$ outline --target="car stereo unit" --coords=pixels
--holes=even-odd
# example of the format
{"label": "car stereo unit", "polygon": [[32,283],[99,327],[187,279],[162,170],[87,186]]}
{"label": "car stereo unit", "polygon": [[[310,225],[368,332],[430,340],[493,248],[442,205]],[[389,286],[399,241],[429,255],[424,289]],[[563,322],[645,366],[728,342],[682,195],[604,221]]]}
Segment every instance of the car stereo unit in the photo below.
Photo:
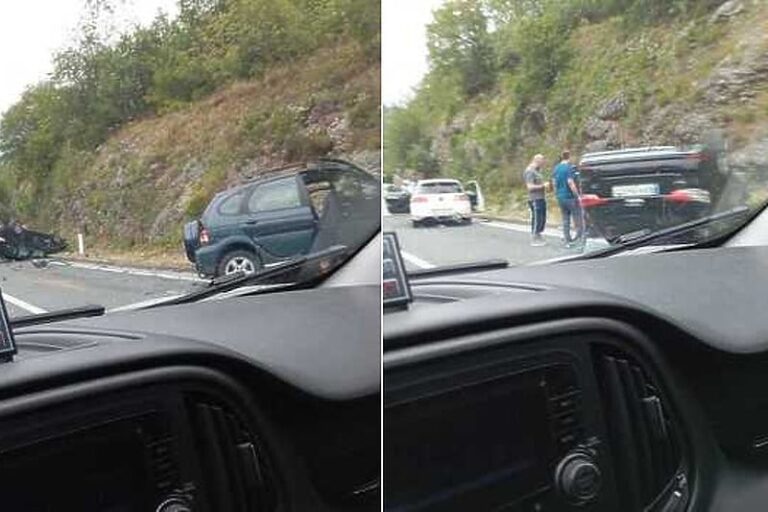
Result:
{"label": "car stereo unit", "polygon": [[437,385],[428,385],[418,380],[408,389],[398,388],[395,398],[389,395],[384,417],[385,438],[384,453],[385,511],[474,510],[514,510],[533,499],[553,505],[558,509],[588,505],[596,500],[600,488],[599,443],[585,428],[575,367],[559,363],[498,376],[452,376]]}

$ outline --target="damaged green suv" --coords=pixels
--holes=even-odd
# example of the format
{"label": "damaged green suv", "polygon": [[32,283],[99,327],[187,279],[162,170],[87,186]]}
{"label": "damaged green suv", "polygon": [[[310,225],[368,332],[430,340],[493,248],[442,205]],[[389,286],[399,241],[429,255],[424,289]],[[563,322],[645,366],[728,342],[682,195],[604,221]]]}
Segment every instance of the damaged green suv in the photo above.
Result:
{"label": "damaged green suv", "polygon": [[343,245],[353,252],[371,238],[380,226],[381,202],[381,185],[377,177],[346,161],[325,159],[288,166],[262,173],[259,178],[218,193],[211,201],[200,218],[186,224],[184,228],[184,240],[186,255],[202,276],[211,277],[239,273],[251,274],[271,265],[305,254],[318,251],[336,245]]}

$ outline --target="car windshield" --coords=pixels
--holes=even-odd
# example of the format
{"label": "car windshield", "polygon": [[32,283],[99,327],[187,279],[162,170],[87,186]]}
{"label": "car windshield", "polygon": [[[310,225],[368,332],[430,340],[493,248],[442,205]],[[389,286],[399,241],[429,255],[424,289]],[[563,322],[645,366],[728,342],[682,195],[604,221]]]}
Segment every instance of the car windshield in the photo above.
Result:
{"label": "car windshield", "polygon": [[[501,259],[519,265],[617,253],[605,250],[643,239],[649,251],[689,247],[727,237],[763,208],[768,197],[768,74],[766,70],[768,2],[635,0],[433,0],[408,10],[396,1],[383,3],[384,107],[384,179],[395,184],[420,183],[408,203],[387,197],[383,230],[396,232],[409,270]],[[424,199],[421,194],[463,191],[469,199]],[[399,37],[399,29],[407,23],[414,37]],[[712,217],[683,230],[669,229]],[[424,180],[458,180],[448,191],[447,182]],[[663,231],[665,237],[647,237]]]}
{"label": "car windshield", "polygon": [[[345,256],[333,258],[333,265],[342,265],[381,230],[380,2],[376,1],[240,0],[63,0],[23,2],[4,8],[0,31],[3,77],[0,81],[0,285],[11,318],[101,303],[109,312],[147,306],[201,291],[228,275],[261,273],[341,245]],[[326,276],[328,265],[314,263],[285,277],[315,282],[313,269]]]}

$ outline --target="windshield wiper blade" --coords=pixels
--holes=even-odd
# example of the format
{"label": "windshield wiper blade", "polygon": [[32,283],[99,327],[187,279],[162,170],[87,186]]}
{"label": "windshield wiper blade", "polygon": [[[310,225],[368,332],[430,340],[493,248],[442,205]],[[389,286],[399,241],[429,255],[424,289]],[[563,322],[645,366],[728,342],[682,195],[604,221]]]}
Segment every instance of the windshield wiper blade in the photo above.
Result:
{"label": "windshield wiper blade", "polygon": [[10,325],[14,328],[45,324],[74,319],[81,318],[101,316],[105,314],[105,307],[101,305],[88,305],[80,307],[71,308],[31,315],[23,316],[10,319]]}
{"label": "windshield wiper blade", "polygon": [[609,256],[648,245],[653,242],[662,239],[686,233],[696,228],[749,213],[750,208],[746,206],[739,206],[734,208],[707,216],[674,226],[645,234],[631,234],[623,239],[619,239],[619,243],[604,249],[577,256],[567,261],[595,259]]}
{"label": "windshield wiper blade", "polygon": [[[272,280],[281,278],[293,272],[300,271],[309,263],[320,262],[326,259],[335,260],[348,254],[348,247],[341,245],[337,245],[326,249],[295,258],[257,273],[247,275],[243,274],[215,281],[207,288],[189,293],[180,297],[176,297],[163,302],[153,304],[141,309],[148,309],[162,306],[186,304],[246,286],[265,284]],[[325,271],[330,271],[336,265],[330,265]],[[298,283],[280,283],[288,286]]]}
{"label": "windshield wiper blade", "polygon": [[509,265],[509,261],[502,259],[491,259],[481,261],[459,264],[419,269],[407,272],[407,277],[412,278],[441,275],[456,273],[461,273],[471,271],[493,270],[507,268]]}

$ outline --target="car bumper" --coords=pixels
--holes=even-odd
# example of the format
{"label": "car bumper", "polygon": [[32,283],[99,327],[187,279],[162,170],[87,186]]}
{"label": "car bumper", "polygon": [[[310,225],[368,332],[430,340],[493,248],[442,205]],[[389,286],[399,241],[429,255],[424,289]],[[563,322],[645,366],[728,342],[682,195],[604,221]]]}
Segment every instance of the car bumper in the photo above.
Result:
{"label": "car bumper", "polygon": [[195,266],[198,273],[204,276],[214,276],[221,256],[221,249],[215,245],[199,247],[195,253]]}
{"label": "car bumper", "polygon": [[585,218],[587,226],[592,231],[608,240],[615,238],[621,235],[647,229],[653,231],[681,224],[708,215],[711,209],[710,204],[700,203],[672,204],[660,201],[647,201],[640,206],[631,206],[632,203],[626,203],[619,201],[614,201],[609,204],[585,208]]}
{"label": "car bumper", "polygon": [[450,221],[451,220],[463,220],[471,218],[471,208],[468,203],[466,207],[460,206],[458,207],[454,206],[443,209],[437,209],[414,204],[411,204],[411,219],[415,221],[420,221],[429,219]]}

